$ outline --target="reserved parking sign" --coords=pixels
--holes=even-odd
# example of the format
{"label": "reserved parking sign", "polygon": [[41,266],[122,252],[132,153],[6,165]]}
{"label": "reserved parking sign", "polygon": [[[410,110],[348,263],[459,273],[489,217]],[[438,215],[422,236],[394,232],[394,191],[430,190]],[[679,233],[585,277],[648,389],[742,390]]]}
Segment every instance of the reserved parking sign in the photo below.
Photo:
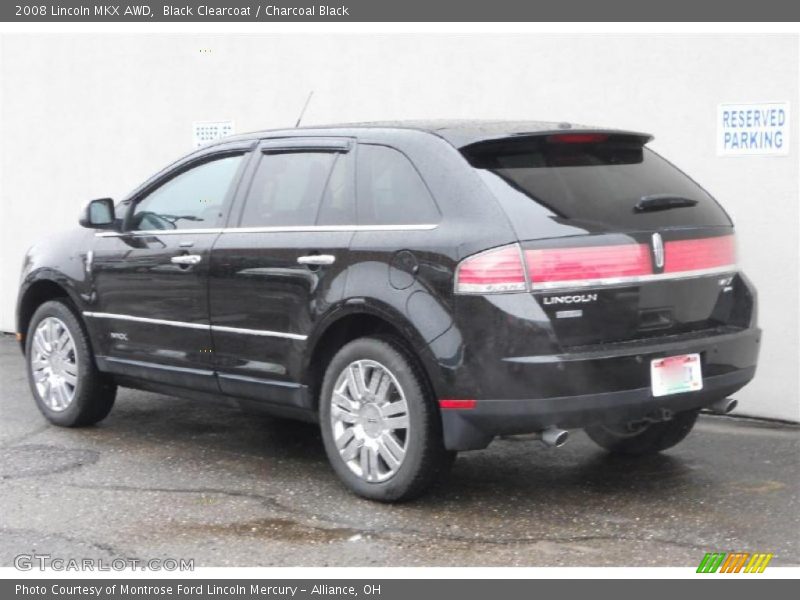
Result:
{"label": "reserved parking sign", "polygon": [[717,124],[717,154],[721,156],[760,155],[787,155],[789,151],[790,126],[789,121],[789,102],[771,102],[767,103],[723,104],[718,105]]}

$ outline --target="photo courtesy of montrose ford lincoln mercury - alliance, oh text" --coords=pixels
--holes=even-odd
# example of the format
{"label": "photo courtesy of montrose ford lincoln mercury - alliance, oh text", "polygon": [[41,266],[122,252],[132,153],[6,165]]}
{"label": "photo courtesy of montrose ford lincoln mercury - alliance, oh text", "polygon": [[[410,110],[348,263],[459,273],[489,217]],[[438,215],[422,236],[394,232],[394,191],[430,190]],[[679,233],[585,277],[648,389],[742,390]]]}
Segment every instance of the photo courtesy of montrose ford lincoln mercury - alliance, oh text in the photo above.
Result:
{"label": "photo courtesy of montrose ford lincoln mercury - alliance, oh text", "polygon": [[760,341],[754,288],[737,266],[733,223],[718,203],[689,177],[649,148],[650,134],[543,122],[432,121],[354,124],[259,132],[227,138],[199,149],[162,170],[117,204],[107,197],[89,202],[74,230],[39,241],[25,255],[18,301],[17,329],[35,402],[49,422],[68,427],[92,425],[110,413],[118,385],[202,400],[222,397],[275,415],[318,422],[329,461],[337,475],[356,494],[384,502],[414,498],[445,474],[459,451],[484,449],[497,436],[526,434],[553,448],[566,443],[569,429],[582,429],[608,452],[641,455],[669,449],[689,435],[701,408],[724,414],[735,406],[730,396],[754,378]]}

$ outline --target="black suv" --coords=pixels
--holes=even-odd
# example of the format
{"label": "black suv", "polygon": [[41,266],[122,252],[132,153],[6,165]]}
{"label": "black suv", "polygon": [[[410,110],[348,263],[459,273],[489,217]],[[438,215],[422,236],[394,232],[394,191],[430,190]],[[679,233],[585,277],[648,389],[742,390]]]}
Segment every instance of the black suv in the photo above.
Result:
{"label": "black suv", "polygon": [[726,399],[754,377],[759,345],[754,288],[736,266],[733,226],[725,211],[696,183],[649,148],[647,134],[538,122],[408,122],[348,125],[261,132],[229,138],[196,151],[158,173],[115,206],[110,198],[89,202],[75,231],[36,243],[25,258],[18,304],[18,336],[26,353],[30,386],[38,407],[51,422],[64,426],[89,425],[106,417],[119,385],[196,398],[224,396],[284,416],[319,421],[327,454],[337,474],[357,494],[386,502],[418,495],[451,465],[457,451],[485,448],[498,435],[528,434],[553,447],[565,443],[568,428],[584,428],[595,442],[612,452],[643,454],[670,448],[689,434],[701,407],[726,413],[736,401]]}

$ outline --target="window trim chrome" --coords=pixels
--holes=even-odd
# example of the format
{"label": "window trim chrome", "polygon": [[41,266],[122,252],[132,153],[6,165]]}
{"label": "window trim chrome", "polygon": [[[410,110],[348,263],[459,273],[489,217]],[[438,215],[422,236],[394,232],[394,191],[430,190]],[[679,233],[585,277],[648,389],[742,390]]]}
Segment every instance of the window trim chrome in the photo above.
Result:
{"label": "window trim chrome", "polygon": [[302,226],[209,228],[164,230],[137,230],[126,232],[96,232],[94,237],[124,237],[131,236],[138,237],[143,236],[213,234],[240,233],[289,233],[312,232],[381,232],[428,231],[438,228],[438,224],[411,224],[407,225],[316,225]]}

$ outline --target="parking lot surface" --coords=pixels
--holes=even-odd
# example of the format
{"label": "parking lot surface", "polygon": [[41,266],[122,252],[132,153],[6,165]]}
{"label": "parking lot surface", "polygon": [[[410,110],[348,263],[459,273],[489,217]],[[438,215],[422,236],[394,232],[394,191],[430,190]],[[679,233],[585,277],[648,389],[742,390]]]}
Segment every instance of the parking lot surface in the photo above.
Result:
{"label": "parking lot surface", "polygon": [[12,566],[15,555],[38,552],[66,558],[188,558],[200,566],[696,566],[707,551],[774,552],[773,565],[800,565],[800,431],[797,427],[705,415],[685,442],[664,454],[640,459],[614,459],[595,446],[582,432],[574,432],[566,447],[550,451],[531,441],[497,440],[485,451],[461,454],[448,480],[423,499],[403,505],[382,505],[354,497],[339,484],[328,465],[316,426],[256,415],[227,407],[121,389],[111,415],[96,427],[67,430],[48,425],[36,408],[28,390],[22,355],[9,335],[0,340],[0,566]]}

